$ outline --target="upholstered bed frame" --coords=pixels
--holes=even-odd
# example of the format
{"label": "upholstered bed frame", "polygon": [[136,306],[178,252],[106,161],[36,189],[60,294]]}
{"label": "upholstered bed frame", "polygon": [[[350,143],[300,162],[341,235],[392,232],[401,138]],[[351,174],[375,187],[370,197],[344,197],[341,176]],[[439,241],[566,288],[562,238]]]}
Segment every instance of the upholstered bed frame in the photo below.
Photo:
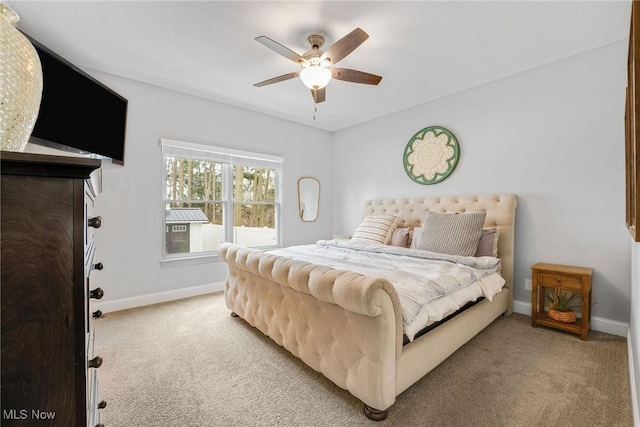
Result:
{"label": "upholstered bed frame", "polygon": [[503,290],[490,301],[485,299],[410,343],[403,345],[403,322],[399,298],[392,285],[386,280],[299,261],[235,245],[223,245],[220,256],[229,264],[225,293],[226,303],[230,311],[261,331],[317,371],[364,402],[366,416],[375,420],[385,419],[397,396],[425,375],[502,314],[510,315],[512,310],[514,228],[516,195],[459,196],[373,200],[366,202],[363,215],[398,214],[398,227],[419,227],[428,210],[450,213],[486,211],[485,228],[499,229],[498,254],[501,259],[501,273],[507,282]]}

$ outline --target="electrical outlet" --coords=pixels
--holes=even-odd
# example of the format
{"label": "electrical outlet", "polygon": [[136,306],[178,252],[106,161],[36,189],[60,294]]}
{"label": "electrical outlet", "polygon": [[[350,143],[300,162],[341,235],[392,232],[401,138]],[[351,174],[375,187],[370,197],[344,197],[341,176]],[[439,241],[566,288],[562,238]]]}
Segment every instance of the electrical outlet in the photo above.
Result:
{"label": "electrical outlet", "polygon": [[531,279],[525,279],[525,290],[532,290],[532,283]]}

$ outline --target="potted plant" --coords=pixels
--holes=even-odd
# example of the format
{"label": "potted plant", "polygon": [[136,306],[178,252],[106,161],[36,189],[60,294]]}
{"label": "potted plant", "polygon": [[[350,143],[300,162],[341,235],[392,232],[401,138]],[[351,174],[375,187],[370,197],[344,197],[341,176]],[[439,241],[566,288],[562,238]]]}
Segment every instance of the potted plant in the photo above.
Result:
{"label": "potted plant", "polygon": [[579,305],[574,303],[574,300],[580,293],[566,292],[562,293],[557,287],[552,295],[546,295],[551,302],[548,314],[549,317],[557,321],[568,323],[574,323],[576,320],[576,314],[571,308]]}

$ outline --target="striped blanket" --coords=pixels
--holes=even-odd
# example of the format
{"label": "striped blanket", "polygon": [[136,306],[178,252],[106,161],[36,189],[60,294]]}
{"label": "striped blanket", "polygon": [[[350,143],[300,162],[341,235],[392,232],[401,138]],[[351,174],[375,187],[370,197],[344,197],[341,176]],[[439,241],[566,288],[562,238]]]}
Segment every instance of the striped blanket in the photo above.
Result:
{"label": "striped blanket", "polygon": [[[407,248],[342,240],[320,240],[314,244],[294,246],[270,251],[272,254],[367,275],[386,279],[393,283],[401,303],[405,329],[412,324],[421,309],[428,303],[451,294],[472,284],[482,278],[500,271],[500,259],[491,257],[463,257]],[[491,299],[493,295],[484,295]]]}

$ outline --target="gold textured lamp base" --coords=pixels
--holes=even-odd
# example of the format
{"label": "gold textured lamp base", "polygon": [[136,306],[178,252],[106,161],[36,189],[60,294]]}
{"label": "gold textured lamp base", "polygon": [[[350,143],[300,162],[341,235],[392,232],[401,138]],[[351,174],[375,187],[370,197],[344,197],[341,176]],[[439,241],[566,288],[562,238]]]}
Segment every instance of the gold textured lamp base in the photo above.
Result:
{"label": "gold textured lamp base", "polygon": [[0,65],[0,118],[0,145],[2,150],[9,151],[24,151],[36,121],[38,115],[42,93],[43,84],[41,63],[38,54],[28,38],[15,28],[14,24],[19,21],[18,15],[10,8],[4,4],[0,3],[0,39],[3,43],[2,49],[3,53]]}

